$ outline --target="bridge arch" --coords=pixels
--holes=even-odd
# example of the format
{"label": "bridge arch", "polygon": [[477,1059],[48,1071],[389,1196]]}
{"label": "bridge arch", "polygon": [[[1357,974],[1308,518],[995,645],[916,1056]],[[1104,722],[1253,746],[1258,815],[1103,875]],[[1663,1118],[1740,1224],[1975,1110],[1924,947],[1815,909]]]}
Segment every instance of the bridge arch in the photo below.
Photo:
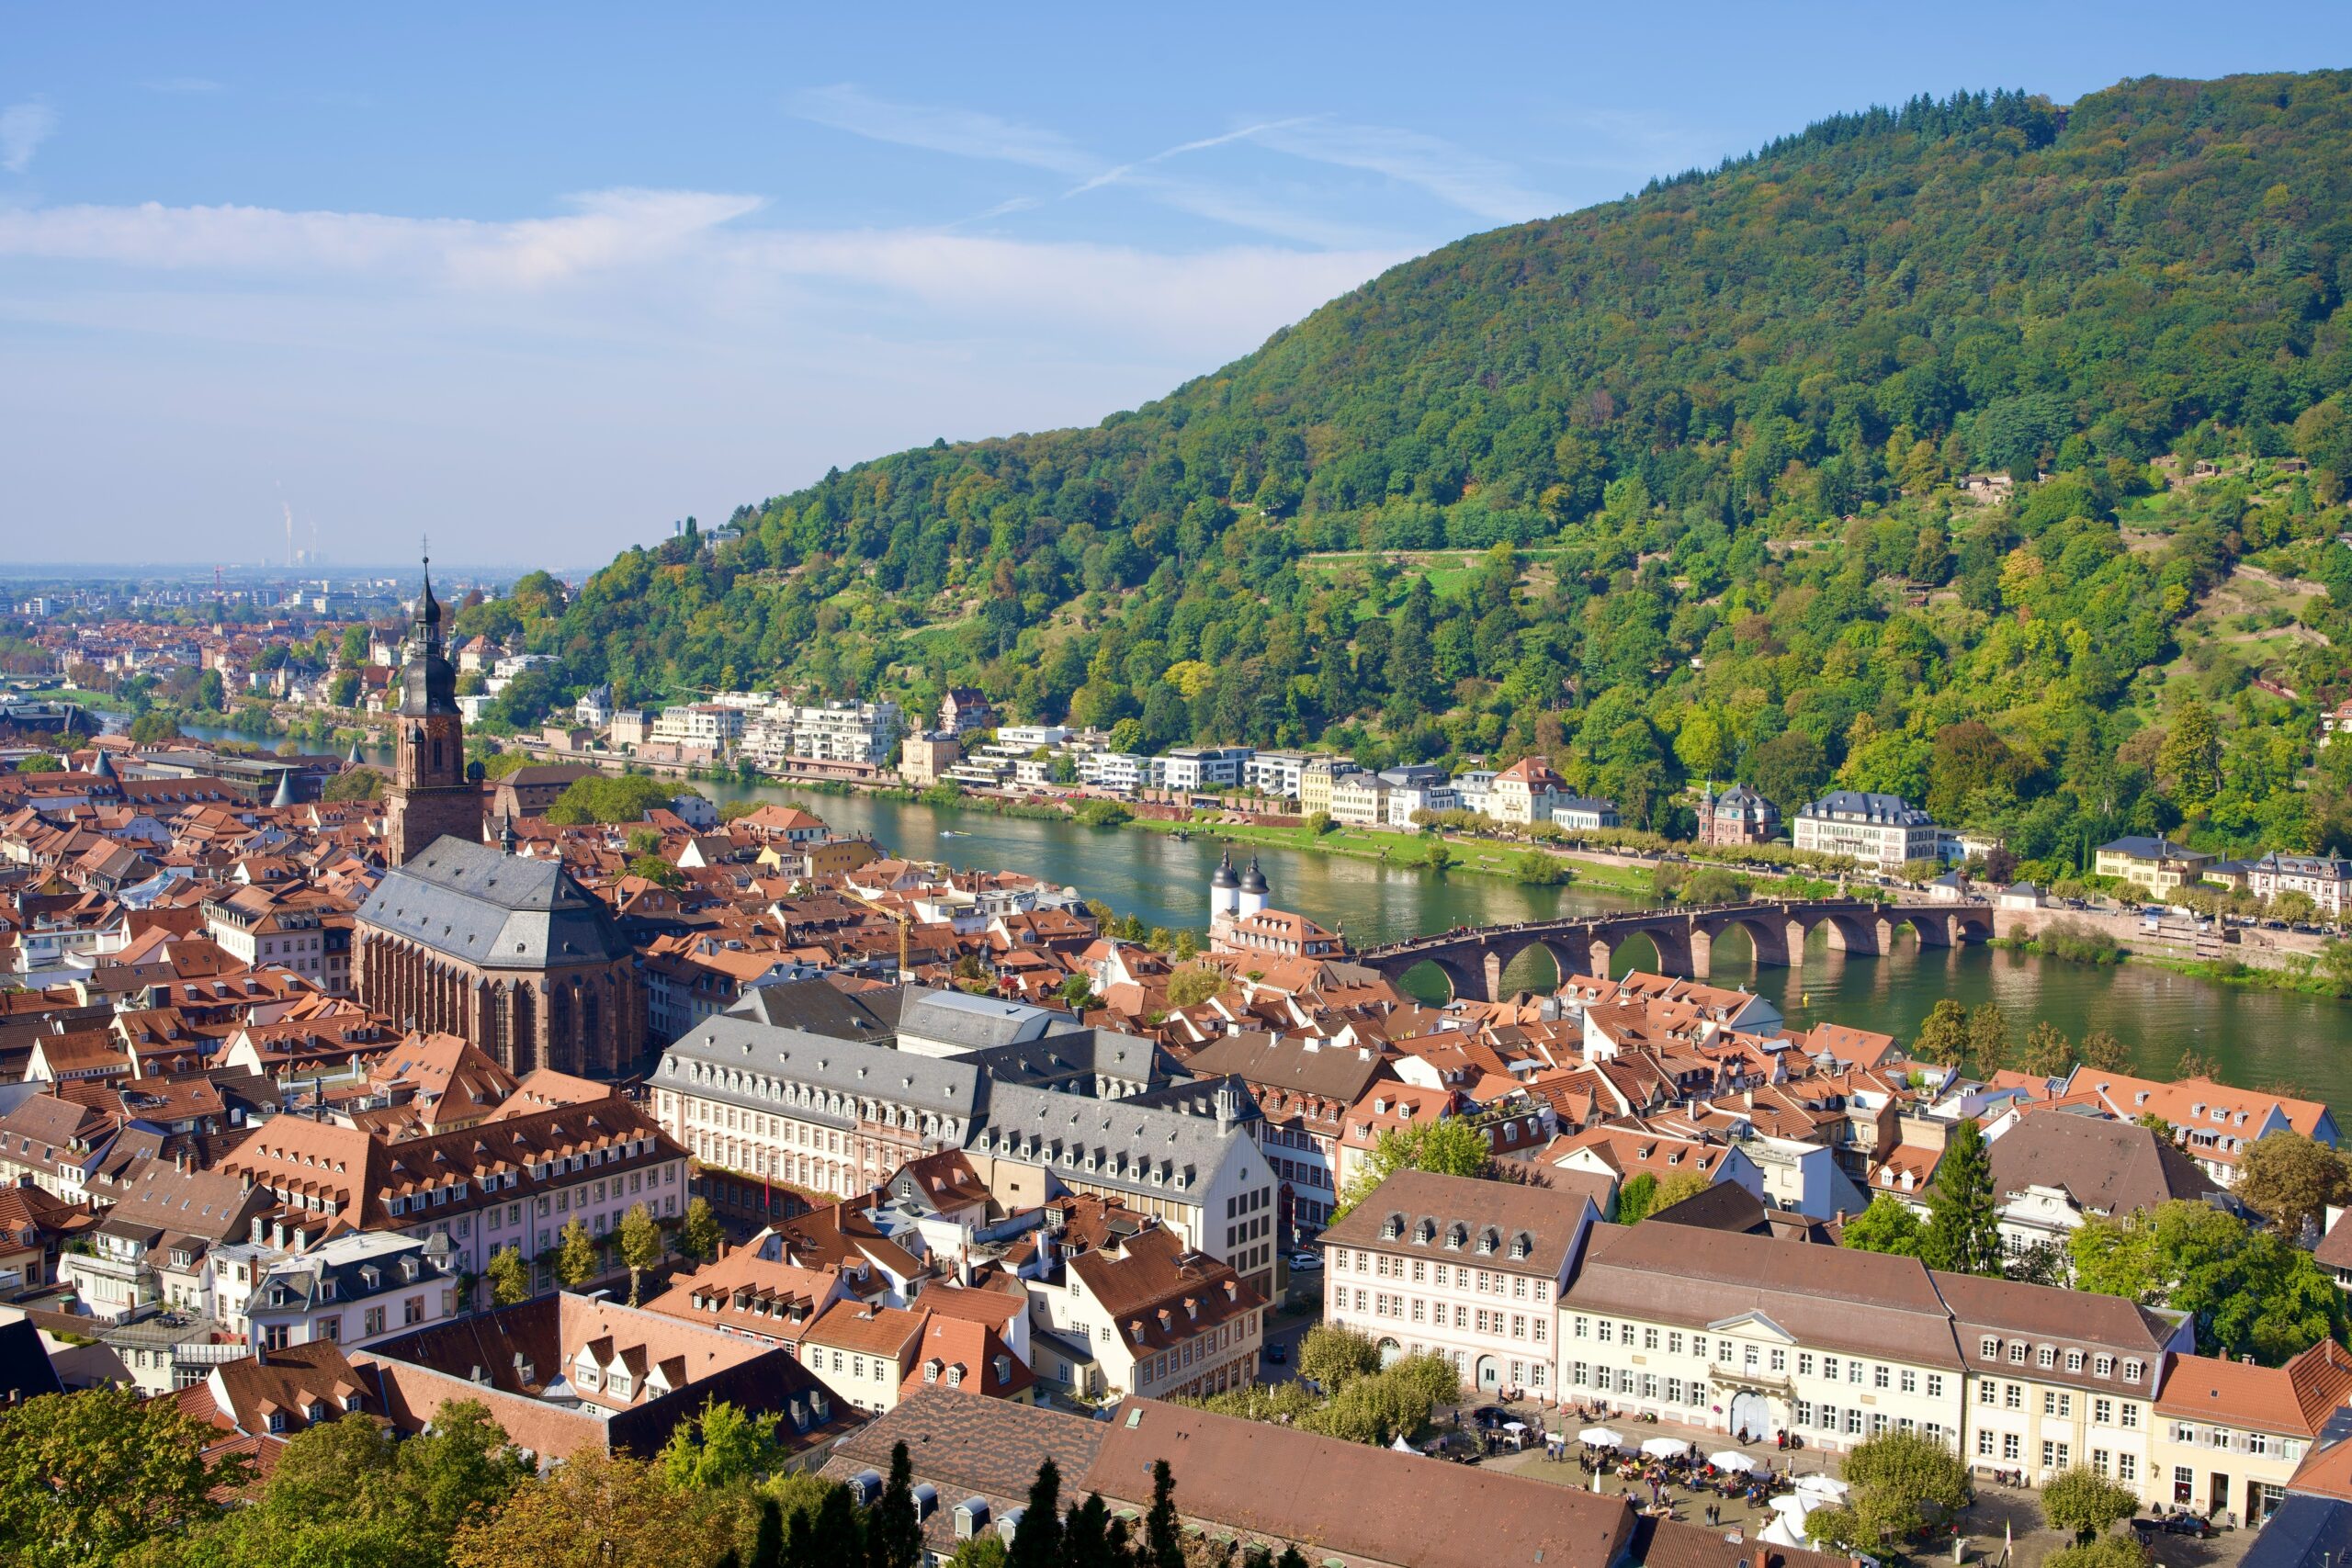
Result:
{"label": "bridge arch", "polygon": [[1762,912],[1754,914],[1725,916],[1700,921],[1700,929],[1713,940],[1736,931],[1746,936],[1751,947],[1754,962],[1758,968],[1769,966],[1786,967],[1792,963],[1792,953],[1803,945],[1804,928],[1779,913]]}
{"label": "bridge arch", "polygon": [[1434,972],[1446,990],[1445,1000],[1491,1000],[1483,964],[1474,968],[1451,954],[1433,953],[1419,956],[1392,975],[1392,978],[1417,997],[1424,994],[1427,972]]}

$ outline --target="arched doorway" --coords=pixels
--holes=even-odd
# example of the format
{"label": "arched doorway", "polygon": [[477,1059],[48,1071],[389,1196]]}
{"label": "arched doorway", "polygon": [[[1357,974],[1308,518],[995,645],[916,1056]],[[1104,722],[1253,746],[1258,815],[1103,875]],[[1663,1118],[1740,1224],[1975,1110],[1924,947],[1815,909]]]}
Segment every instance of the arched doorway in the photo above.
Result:
{"label": "arched doorway", "polygon": [[1491,1392],[1499,1389],[1499,1363],[1494,1356],[1480,1356],[1476,1366],[1476,1385],[1481,1391]]}
{"label": "arched doorway", "polygon": [[1394,1365],[1404,1357],[1403,1348],[1393,1338],[1384,1338],[1378,1344],[1381,1366],[1385,1369]]}
{"label": "arched doorway", "polygon": [[1734,1395],[1729,1409],[1729,1428],[1736,1440],[1747,1442],[1761,1441],[1770,1435],[1769,1408],[1763,1394],[1749,1391],[1743,1391]]}

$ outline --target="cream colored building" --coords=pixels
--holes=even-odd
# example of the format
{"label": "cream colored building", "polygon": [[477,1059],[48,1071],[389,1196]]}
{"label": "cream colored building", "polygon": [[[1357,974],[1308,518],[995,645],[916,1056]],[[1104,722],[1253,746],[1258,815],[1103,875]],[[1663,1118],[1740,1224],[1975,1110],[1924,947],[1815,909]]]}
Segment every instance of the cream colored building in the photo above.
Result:
{"label": "cream colored building", "polygon": [[1152,1224],[1133,1236],[1114,1235],[1102,1247],[1064,1256],[1056,1273],[1029,1286],[1032,1323],[1092,1359],[1092,1368],[1080,1372],[1087,1386],[1075,1391],[1091,1397],[1205,1395],[1247,1385],[1257,1378],[1263,1333],[1264,1300],[1229,1268],[1186,1247],[1170,1230]]}
{"label": "cream colored building", "polygon": [[1377,827],[1385,821],[1389,789],[1385,782],[1375,773],[1359,771],[1335,776],[1330,783],[1328,805],[1324,807],[1334,820],[1354,826]]}
{"label": "cream colored building", "polygon": [[1599,1221],[1611,1184],[1606,1178],[1561,1171],[1544,1188],[1403,1169],[1324,1233],[1326,1322],[1377,1340],[1385,1359],[1432,1353],[1453,1363],[1464,1386],[1493,1393],[1520,1390],[1539,1400],[1567,1394],[1556,1304],[1589,1235],[1611,1229]]}
{"label": "cream colored building", "polygon": [[2352,1352],[2324,1339],[2275,1370],[2190,1354],[2168,1359],[2150,1434],[2154,1470],[2151,1500],[2211,1515],[2234,1514],[2240,1524],[2259,1524],[2282,1502],[2287,1484],[2334,1411],[2352,1398]]}

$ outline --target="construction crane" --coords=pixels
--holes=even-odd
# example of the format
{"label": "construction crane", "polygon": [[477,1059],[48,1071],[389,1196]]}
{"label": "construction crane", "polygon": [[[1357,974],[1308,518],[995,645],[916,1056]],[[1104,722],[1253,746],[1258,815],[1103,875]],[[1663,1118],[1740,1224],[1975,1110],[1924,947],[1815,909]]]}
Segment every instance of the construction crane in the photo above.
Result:
{"label": "construction crane", "polygon": [[905,911],[894,909],[860,893],[844,884],[839,890],[847,897],[891,920],[897,925],[899,941],[898,965],[899,978],[902,984],[913,979],[910,964],[910,931],[912,917]]}

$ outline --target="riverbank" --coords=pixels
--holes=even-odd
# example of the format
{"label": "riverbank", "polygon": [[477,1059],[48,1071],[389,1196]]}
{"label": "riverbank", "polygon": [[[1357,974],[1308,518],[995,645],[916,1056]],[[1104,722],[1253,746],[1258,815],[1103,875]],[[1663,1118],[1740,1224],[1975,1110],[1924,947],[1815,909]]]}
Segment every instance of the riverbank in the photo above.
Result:
{"label": "riverbank", "polygon": [[[1532,846],[1519,846],[1453,835],[1435,838],[1337,825],[1319,834],[1312,827],[1136,818],[1125,825],[1156,833],[1205,838],[1216,841],[1373,861],[1397,868],[1488,875],[1532,886],[1573,885],[1633,896],[1648,896],[1652,891],[1651,872],[1644,865],[1614,863]],[[1563,865],[1567,876],[1557,882],[1524,875],[1520,865],[1531,854]],[[1448,855],[1442,866],[1431,861],[1430,846],[1443,844]]]}

